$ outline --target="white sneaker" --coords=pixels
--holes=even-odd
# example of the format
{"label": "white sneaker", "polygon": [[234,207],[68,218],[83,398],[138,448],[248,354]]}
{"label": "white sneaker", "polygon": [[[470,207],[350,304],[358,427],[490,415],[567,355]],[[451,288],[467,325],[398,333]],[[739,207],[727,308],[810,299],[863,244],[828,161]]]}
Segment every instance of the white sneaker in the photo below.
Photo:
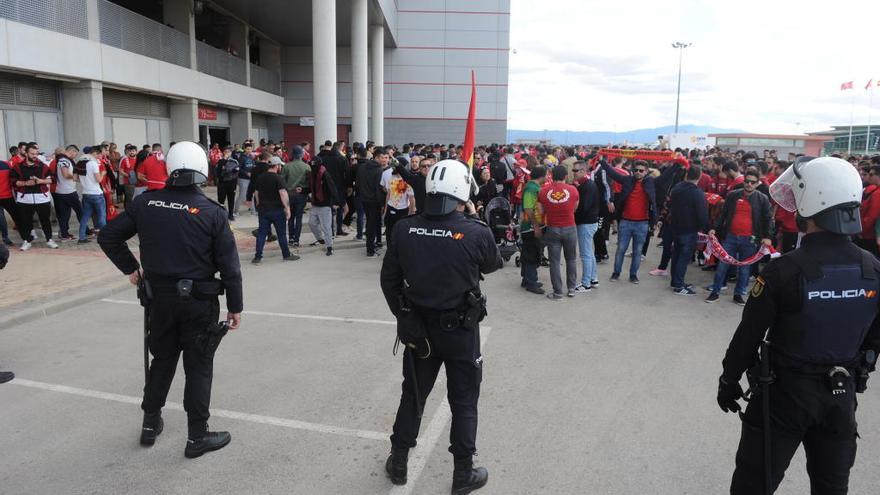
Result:
{"label": "white sneaker", "polygon": [[31,248],[31,244],[30,242],[25,240],[26,241],[23,241],[20,247],[20,251],[26,251],[30,249]]}
{"label": "white sneaker", "polygon": [[58,249],[59,247],[59,245],[53,240],[55,239],[49,239],[47,242],[47,246],[52,249]]}

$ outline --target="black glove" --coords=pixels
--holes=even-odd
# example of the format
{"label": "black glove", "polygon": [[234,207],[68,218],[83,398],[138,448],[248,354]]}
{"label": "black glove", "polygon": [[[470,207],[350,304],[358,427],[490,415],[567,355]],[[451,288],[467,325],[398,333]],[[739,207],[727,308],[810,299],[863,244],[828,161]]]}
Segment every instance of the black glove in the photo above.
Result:
{"label": "black glove", "polygon": [[722,375],[719,379],[719,383],[717,401],[723,412],[738,412],[742,409],[737,400],[743,397],[743,391],[738,381],[728,382]]}

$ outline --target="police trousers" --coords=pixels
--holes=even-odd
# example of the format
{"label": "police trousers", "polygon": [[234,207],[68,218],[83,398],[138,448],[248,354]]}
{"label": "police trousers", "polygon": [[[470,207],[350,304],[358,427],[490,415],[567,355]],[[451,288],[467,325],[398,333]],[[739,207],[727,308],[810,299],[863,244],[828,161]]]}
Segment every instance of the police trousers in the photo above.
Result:
{"label": "police trousers", "polygon": [[[777,379],[770,389],[771,469],[773,492],[778,487],[797,448],[802,442],[806,457],[812,495],[842,495],[847,493],[850,470],[855,461],[857,436],[855,384],[851,378],[847,380],[844,394],[833,395],[825,376],[793,375],[777,371]],[[733,495],[751,495],[762,494],[764,490],[764,450],[762,411],[763,398],[759,392],[749,404],[742,417],[742,430],[730,492]]]}
{"label": "police trousers", "polygon": [[187,414],[190,439],[203,436],[207,429],[213,372],[213,354],[207,355],[198,350],[195,339],[219,318],[219,301],[215,295],[206,300],[181,297],[174,293],[156,293],[150,306],[149,317],[149,348],[153,357],[149,374],[149,381],[145,387],[142,408],[147,413],[159,412],[164,405],[176,370],[179,357],[183,353],[183,365],[186,379],[183,405]]}
{"label": "police trousers", "polygon": [[[391,437],[391,442],[394,447],[400,449],[407,449],[415,447],[421,421],[418,415],[433,387],[442,364],[445,368],[447,377],[447,396],[452,416],[449,451],[456,458],[470,457],[476,453],[476,438],[478,418],[477,406],[482,378],[482,360],[475,362],[464,360],[450,360],[434,356],[424,359],[414,358],[408,348],[403,355],[403,373],[402,394]],[[414,393],[414,380],[410,360],[414,360],[418,388],[422,406],[418,407]]]}

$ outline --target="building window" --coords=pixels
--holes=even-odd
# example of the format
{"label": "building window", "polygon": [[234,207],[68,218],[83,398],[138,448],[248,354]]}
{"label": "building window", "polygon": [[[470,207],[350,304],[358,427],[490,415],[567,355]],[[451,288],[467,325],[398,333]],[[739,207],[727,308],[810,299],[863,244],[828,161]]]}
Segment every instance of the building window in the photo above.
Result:
{"label": "building window", "polygon": [[716,144],[720,146],[723,145],[732,145],[734,146],[739,144],[739,138],[723,137],[718,137],[716,140]]}
{"label": "building window", "polygon": [[795,142],[792,140],[784,139],[762,138],[740,138],[740,145],[745,146],[775,148],[792,147]]}

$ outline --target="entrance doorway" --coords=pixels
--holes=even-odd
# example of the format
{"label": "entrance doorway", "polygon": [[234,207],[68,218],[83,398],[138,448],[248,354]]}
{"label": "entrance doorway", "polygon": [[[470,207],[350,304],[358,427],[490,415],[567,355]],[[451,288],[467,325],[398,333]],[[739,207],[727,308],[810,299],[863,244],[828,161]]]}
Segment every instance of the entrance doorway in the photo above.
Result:
{"label": "entrance doorway", "polygon": [[207,148],[210,148],[214,143],[218,143],[222,147],[230,144],[230,131],[228,127],[218,127],[201,125],[199,128],[199,142]]}

